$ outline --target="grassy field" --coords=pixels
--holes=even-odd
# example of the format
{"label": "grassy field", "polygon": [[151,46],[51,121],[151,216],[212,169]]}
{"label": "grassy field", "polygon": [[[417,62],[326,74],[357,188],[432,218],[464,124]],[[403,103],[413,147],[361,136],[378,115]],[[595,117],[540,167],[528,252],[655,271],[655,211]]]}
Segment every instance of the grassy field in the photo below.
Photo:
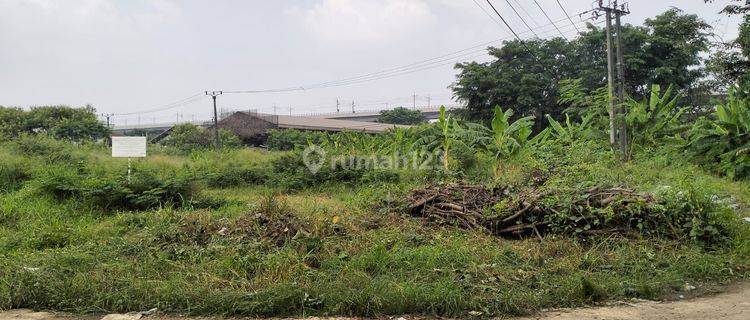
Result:
{"label": "grassy field", "polygon": [[[686,293],[686,286],[696,286],[699,293],[747,276],[750,260],[750,228],[738,216],[750,216],[750,184],[718,177],[686,162],[670,150],[657,150],[626,165],[617,165],[584,146],[547,150],[546,157],[522,154],[502,166],[502,173],[494,177],[486,165],[459,175],[436,176],[432,173],[406,170],[363,175],[367,177],[301,184],[297,176],[277,174],[279,160],[289,153],[238,149],[217,154],[209,151],[178,155],[154,148],[148,158],[135,162],[133,186],[150,186],[137,195],[119,196],[127,160],[110,158],[104,147],[30,138],[3,144],[0,154],[3,183],[0,198],[0,309],[25,307],[91,313],[158,309],[168,313],[269,316],[338,315],[366,316],[408,314],[466,316],[471,310],[494,316],[527,314],[542,308],[580,306],[600,301],[635,297],[655,300]],[[583,188],[593,184],[625,185],[647,193],[676,187],[705,195],[731,210],[732,219],[721,216],[722,235],[707,243],[684,237],[602,235],[590,237],[551,232],[542,237],[502,238],[480,229],[467,229],[431,223],[403,212],[403,202],[412,189],[450,180],[493,185],[521,186],[529,183],[531,173],[547,167],[544,189],[563,190]]]}

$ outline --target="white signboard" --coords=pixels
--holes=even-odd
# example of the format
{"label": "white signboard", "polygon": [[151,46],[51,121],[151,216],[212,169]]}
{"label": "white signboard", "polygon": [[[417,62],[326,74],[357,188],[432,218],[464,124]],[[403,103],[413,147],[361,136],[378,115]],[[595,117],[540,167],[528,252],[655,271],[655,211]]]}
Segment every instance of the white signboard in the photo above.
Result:
{"label": "white signboard", "polygon": [[146,157],[146,153],[147,143],[146,137],[111,137],[112,145],[112,157],[129,158]]}

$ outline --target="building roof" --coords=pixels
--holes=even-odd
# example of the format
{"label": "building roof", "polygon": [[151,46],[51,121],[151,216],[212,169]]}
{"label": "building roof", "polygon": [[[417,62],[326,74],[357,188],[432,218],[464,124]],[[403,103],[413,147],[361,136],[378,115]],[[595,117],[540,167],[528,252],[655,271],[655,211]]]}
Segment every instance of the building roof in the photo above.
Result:
{"label": "building roof", "polygon": [[407,128],[411,126],[405,125],[398,125],[379,123],[345,120],[330,119],[314,117],[300,116],[286,116],[278,115],[278,127],[288,129],[312,130],[327,131],[358,131],[372,133],[380,133],[396,127]]}

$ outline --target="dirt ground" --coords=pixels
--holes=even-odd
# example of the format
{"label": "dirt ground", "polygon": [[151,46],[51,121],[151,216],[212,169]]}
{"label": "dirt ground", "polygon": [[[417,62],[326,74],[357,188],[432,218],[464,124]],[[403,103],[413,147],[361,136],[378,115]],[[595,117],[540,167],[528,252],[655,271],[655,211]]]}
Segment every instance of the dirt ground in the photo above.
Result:
{"label": "dirt ground", "polygon": [[[750,319],[750,283],[741,283],[729,287],[726,292],[720,294],[692,299],[672,302],[657,302],[619,303],[612,306],[588,308],[545,311],[539,315],[523,318],[517,320],[599,320],[605,319],[612,320],[625,320],[638,319],[661,320],[673,319],[688,320],[718,319],[741,320]],[[49,312],[37,312],[30,310],[21,309],[0,312],[0,320],[66,320],[75,319],[98,320],[131,320],[135,319],[154,320],[222,320],[218,318],[190,318],[161,315],[145,315],[138,313],[125,314],[121,315],[115,314],[100,316],[79,316]],[[311,318],[311,320],[355,320],[343,318]],[[413,318],[408,316],[397,320]]]}

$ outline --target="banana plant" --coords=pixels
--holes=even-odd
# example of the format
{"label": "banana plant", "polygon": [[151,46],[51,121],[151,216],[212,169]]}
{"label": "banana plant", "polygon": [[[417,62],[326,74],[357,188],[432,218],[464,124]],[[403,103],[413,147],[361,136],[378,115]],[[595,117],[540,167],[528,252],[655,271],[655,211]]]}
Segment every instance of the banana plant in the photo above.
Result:
{"label": "banana plant", "polygon": [[725,104],[717,106],[715,112],[709,117],[702,117],[694,124],[688,136],[687,148],[695,156],[708,163],[718,165],[718,169],[731,178],[744,178],[750,176],[750,99],[738,97],[735,88],[731,88]]}
{"label": "banana plant", "polygon": [[666,91],[662,94],[660,85],[653,84],[649,98],[642,101],[636,101],[631,99],[627,102],[628,112],[625,118],[627,124],[630,147],[627,157],[630,158],[633,151],[633,147],[640,146],[655,146],[666,137],[674,136],[687,128],[681,125],[679,119],[685,111],[677,106],[677,104],[681,96],[672,94],[674,87],[670,85]]}
{"label": "banana plant", "polygon": [[525,146],[529,143],[529,139],[531,135],[534,117],[532,116],[523,117],[511,123],[510,120],[515,112],[511,109],[503,111],[500,106],[496,106],[490,129],[483,126],[484,134],[479,136],[475,141],[474,144],[493,154],[496,159],[505,159],[516,154]]}
{"label": "banana plant", "polygon": [[427,127],[418,133],[421,137],[412,144],[412,149],[419,149],[424,152],[429,152],[434,153],[439,150],[442,151],[442,164],[445,170],[449,170],[450,157],[453,144],[460,140],[462,129],[456,120],[446,113],[445,107],[441,106],[439,110],[439,117],[436,123]]}
{"label": "banana plant", "polygon": [[452,145],[457,136],[457,133],[460,129],[455,119],[451,117],[446,115],[446,111],[445,106],[441,106],[439,110],[438,126],[441,132],[441,141],[443,153],[443,165],[445,170],[449,170],[449,158]]}
{"label": "banana plant", "polygon": [[410,138],[414,136],[414,128],[394,128],[390,129],[388,133],[382,136],[382,147],[381,149],[382,153],[387,155],[402,154],[408,151],[407,148],[413,143]]}
{"label": "banana plant", "polygon": [[585,135],[590,131],[592,122],[596,115],[594,114],[586,114],[582,116],[582,120],[580,124],[573,124],[569,116],[566,112],[565,117],[565,125],[563,125],[549,115],[545,115],[550,125],[546,133],[540,133],[538,136],[542,137],[545,141],[552,138],[558,142],[568,144],[577,139],[585,138]]}
{"label": "banana plant", "polygon": [[515,155],[523,148],[532,142],[531,136],[534,117],[530,116],[521,118],[511,123],[510,120],[515,112],[511,109],[503,111],[500,106],[496,106],[490,128],[482,126],[474,127],[469,127],[469,131],[474,131],[478,133],[473,145],[477,148],[492,154],[495,159],[494,171],[495,175],[499,175],[502,170],[503,164],[503,160]]}

